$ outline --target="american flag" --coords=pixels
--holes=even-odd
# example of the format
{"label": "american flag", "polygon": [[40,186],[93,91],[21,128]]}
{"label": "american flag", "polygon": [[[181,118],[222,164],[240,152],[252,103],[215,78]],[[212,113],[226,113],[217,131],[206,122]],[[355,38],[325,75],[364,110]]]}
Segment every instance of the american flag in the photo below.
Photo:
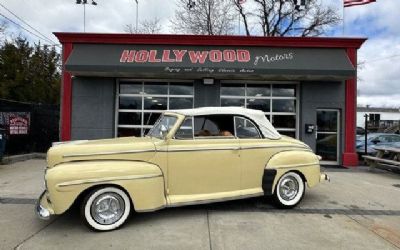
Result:
{"label": "american flag", "polygon": [[374,2],[376,2],[376,0],[344,0],[344,7],[348,7],[367,4]]}
{"label": "american flag", "polygon": [[305,9],[306,5],[306,0],[294,0],[295,8],[296,10],[300,10]]}

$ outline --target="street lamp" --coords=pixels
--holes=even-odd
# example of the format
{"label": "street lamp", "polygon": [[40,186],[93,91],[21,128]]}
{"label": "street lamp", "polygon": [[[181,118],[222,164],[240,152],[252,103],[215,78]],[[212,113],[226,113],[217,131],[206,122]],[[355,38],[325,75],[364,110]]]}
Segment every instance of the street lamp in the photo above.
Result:
{"label": "street lamp", "polygon": [[134,0],[136,3],[136,33],[138,30],[138,0]]}
{"label": "street lamp", "polygon": [[[84,30],[85,33],[86,20],[85,20],[86,18],[86,14],[85,5],[89,3],[88,2],[87,0],[76,0],[76,4],[82,4],[84,8],[84,18],[83,22]],[[91,4],[95,6],[98,4],[93,0],[91,0]]]}

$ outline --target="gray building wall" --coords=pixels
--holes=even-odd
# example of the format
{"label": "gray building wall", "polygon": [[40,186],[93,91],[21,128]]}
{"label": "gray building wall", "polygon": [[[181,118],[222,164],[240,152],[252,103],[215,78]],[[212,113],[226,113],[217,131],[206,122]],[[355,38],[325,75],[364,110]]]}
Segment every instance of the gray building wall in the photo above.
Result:
{"label": "gray building wall", "polygon": [[315,132],[312,134],[305,134],[305,124],[312,124],[316,125],[317,121],[316,112],[317,109],[338,109],[340,112],[340,129],[339,161],[341,164],[342,160],[342,155],[344,143],[344,125],[345,121],[344,117],[345,113],[345,82],[301,82],[300,91],[300,125],[299,129],[300,139],[311,147],[315,152],[316,144]]}
{"label": "gray building wall", "polygon": [[221,85],[219,80],[214,80],[214,84],[212,85],[205,85],[203,84],[203,80],[198,80],[194,81],[194,106],[195,108],[199,107],[214,106],[220,106],[220,87]]}
{"label": "gray building wall", "polygon": [[71,138],[72,140],[85,139],[89,139],[110,138],[114,137],[115,92],[115,78],[110,78],[78,77],[74,77],[72,83],[72,107]]}

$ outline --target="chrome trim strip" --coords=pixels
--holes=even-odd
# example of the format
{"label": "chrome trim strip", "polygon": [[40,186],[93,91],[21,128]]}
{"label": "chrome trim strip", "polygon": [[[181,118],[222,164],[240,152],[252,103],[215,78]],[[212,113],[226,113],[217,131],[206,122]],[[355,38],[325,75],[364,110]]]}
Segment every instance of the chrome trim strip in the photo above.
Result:
{"label": "chrome trim strip", "polygon": [[103,182],[112,181],[130,180],[141,179],[145,179],[158,177],[162,177],[162,174],[149,174],[145,175],[134,175],[128,176],[114,177],[110,177],[100,178],[94,179],[80,180],[65,182],[58,184],[57,183],[57,187],[63,187],[77,185],[86,184],[90,184]]}
{"label": "chrome trim strip", "polygon": [[222,198],[210,199],[199,200],[186,202],[181,202],[169,204],[168,203],[166,207],[176,207],[190,205],[195,205],[211,203],[217,202],[221,202],[233,200],[250,198],[254,197],[263,196],[264,194],[264,192],[260,192],[258,193],[243,195]]}
{"label": "chrome trim strip", "polygon": [[220,150],[238,150],[241,148],[239,147],[217,147],[213,148],[209,147],[211,148],[181,148],[175,149],[161,150],[157,150],[157,152],[182,152],[199,151],[203,151]]}
{"label": "chrome trim strip", "polygon": [[[309,163],[299,164],[283,165],[271,167],[270,168],[273,169],[282,169],[291,168],[306,167],[314,165],[319,165],[319,162],[315,162],[313,163]],[[269,168],[269,167],[266,167],[268,168]]]}
{"label": "chrome trim strip", "polygon": [[94,156],[105,155],[122,154],[139,153],[151,152],[155,152],[155,150],[153,149],[148,149],[146,150],[136,150],[118,151],[101,152],[95,153],[91,153],[73,154],[69,154],[63,155],[63,158],[74,157]]}
{"label": "chrome trim strip", "polygon": [[261,145],[257,146],[231,147],[219,147],[199,148],[182,148],[158,149],[155,151],[160,152],[180,152],[199,151],[219,150],[243,150],[254,149],[281,148],[285,148],[289,147],[296,148],[304,149],[304,151],[310,151],[310,150],[302,146],[287,144],[285,145]]}
{"label": "chrome trim strip", "polygon": [[246,146],[242,146],[241,149],[246,149],[244,150],[251,149],[255,149],[272,148],[287,148],[285,147],[299,148],[308,150],[308,149],[301,145],[284,144],[282,145],[262,145]]}

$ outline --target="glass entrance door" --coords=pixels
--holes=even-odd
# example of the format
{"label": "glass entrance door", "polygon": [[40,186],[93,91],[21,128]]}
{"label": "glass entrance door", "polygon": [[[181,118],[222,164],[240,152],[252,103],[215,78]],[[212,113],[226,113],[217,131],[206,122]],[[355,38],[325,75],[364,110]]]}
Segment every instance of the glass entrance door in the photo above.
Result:
{"label": "glass entrance door", "polygon": [[339,164],[339,134],[340,114],[339,110],[329,109],[317,109],[317,119],[316,142],[316,153],[322,157],[322,164]]}

